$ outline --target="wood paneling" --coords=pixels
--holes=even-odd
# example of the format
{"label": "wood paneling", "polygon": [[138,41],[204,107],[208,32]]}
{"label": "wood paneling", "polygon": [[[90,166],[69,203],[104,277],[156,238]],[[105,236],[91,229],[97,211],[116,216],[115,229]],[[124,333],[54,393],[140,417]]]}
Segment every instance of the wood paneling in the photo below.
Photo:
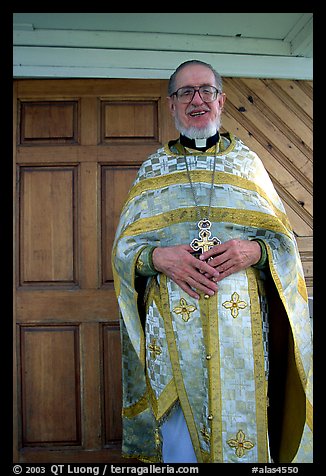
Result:
{"label": "wood paneling", "polygon": [[22,378],[21,387],[21,403],[23,422],[22,442],[24,446],[65,445],[75,445],[80,444],[80,383],[78,341],[78,326],[53,326],[43,327],[21,326],[20,354]]}
{"label": "wood paneling", "polygon": [[121,359],[120,336],[119,326],[117,325],[103,325],[103,355],[104,359],[103,363],[104,371],[104,397],[105,443],[107,445],[120,440],[122,432],[121,419],[122,386],[121,381]]}
{"label": "wood paneling", "polygon": [[41,143],[60,143],[64,144],[77,142],[78,138],[78,123],[77,119],[78,109],[78,103],[75,101],[53,101],[49,102],[45,101],[31,102],[22,101],[20,105],[20,143],[25,145]]}
{"label": "wood paneling", "polygon": [[143,140],[158,141],[158,106],[157,101],[129,101],[120,102],[116,101],[102,101],[101,106],[103,111],[101,128],[102,132],[102,142],[133,140]]}
{"label": "wood paneling", "polygon": [[312,82],[305,81],[241,78],[224,78],[224,91],[227,97],[222,123],[224,129],[231,131],[240,138],[254,151],[260,156],[283,202],[296,236],[304,267],[306,282],[308,287],[309,295],[313,294],[313,277],[312,273],[313,255],[312,241],[313,233],[313,146],[312,139],[313,121]]}
{"label": "wood paneling", "polygon": [[74,194],[76,187],[76,170],[71,167],[22,167],[19,171],[19,177],[20,189],[19,193],[20,207],[20,238],[21,248],[19,264],[20,285],[26,285],[35,283],[43,285],[57,283],[76,283],[76,244],[75,235],[77,218],[76,213],[76,198]]}

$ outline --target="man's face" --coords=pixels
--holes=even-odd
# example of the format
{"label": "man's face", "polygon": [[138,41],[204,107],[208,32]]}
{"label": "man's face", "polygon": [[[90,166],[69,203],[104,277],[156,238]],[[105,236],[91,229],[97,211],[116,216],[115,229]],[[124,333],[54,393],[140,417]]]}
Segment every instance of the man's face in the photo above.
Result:
{"label": "man's face", "polygon": [[[176,127],[182,134],[192,138],[206,138],[214,135],[220,126],[220,118],[225,98],[225,94],[218,94],[217,98],[212,102],[207,103],[202,100],[197,90],[192,100],[189,104],[180,103],[175,96],[168,97],[169,105],[171,113],[175,120]],[[175,89],[177,90],[181,87],[189,86],[198,87],[205,85],[216,86],[214,74],[210,69],[202,65],[190,65],[183,68],[178,74],[176,78],[176,85]]]}

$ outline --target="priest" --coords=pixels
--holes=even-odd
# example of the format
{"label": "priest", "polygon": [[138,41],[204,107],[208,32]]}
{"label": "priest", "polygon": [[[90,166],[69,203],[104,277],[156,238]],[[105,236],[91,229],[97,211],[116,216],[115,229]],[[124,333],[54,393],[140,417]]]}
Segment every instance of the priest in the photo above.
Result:
{"label": "priest", "polygon": [[168,88],[168,103],[180,135],[153,154],[142,164],[122,210],[112,253],[115,287],[121,315],[123,390],[123,455],[147,462],[182,463],[287,463],[312,462],[312,339],[304,275],[294,235],[283,205],[259,157],[234,135],[220,132],[221,115],[226,98],[220,76],[208,63],[192,60],[181,64],[171,76]]}

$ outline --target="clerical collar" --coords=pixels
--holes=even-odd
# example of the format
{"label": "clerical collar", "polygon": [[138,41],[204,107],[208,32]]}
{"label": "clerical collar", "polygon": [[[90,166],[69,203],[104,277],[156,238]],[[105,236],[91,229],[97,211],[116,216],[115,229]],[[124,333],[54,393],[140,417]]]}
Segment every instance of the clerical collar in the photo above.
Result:
{"label": "clerical collar", "polygon": [[184,135],[180,134],[180,143],[185,147],[202,151],[204,151],[210,148],[216,144],[219,140],[219,132],[216,133],[216,134],[206,139],[191,139]]}

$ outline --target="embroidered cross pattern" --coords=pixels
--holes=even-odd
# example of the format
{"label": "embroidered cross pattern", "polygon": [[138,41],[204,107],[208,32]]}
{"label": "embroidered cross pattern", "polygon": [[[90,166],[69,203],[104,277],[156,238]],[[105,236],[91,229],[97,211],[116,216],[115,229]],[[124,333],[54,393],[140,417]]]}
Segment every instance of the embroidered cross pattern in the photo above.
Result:
{"label": "embroidered cross pattern", "polygon": [[236,456],[240,458],[244,456],[245,454],[245,450],[251,450],[254,446],[254,445],[251,441],[247,440],[246,441],[246,436],[244,432],[240,429],[237,433],[235,439],[230,439],[227,441],[228,445],[232,448],[235,448],[235,452]]}
{"label": "embroidered cross pattern", "polygon": [[157,345],[156,344],[156,340],[154,337],[148,347],[151,353],[151,357],[154,359],[156,359],[156,357],[162,353],[162,352],[161,348]]}
{"label": "embroidered cross pattern", "polygon": [[239,293],[235,292],[234,292],[231,297],[231,301],[226,301],[222,304],[226,309],[230,309],[232,317],[235,318],[237,317],[239,313],[239,309],[243,309],[247,307],[247,303],[244,301],[240,301]]}
{"label": "embroidered cross pattern", "polygon": [[200,431],[203,436],[204,440],[208,443],[210,439],[210,435],[205,425],[203,425]]}
{"label": "embroidered cross pattern", "polygon": [[207,251],[214,246],[222,243],[216,236],[211,238],[211,232],[210,230],[211,226],[211,222],[207,219],[203,219],[198,222],[199,234],[199,238],[194,238],[190,244],[191,248],[195,251],[201,250],[202,254]]}
{"label": "embroidered cross pattern", "polygon": [[182,319],[186,322],[189,320],[190,316],[190,314],[196,310],[196,307],[193,305],[188,305],[186,300],[183,298],[181,298],[180,301],[180,306],[175,307],[173,310],[176,314],[180,314],[182,315]]}

